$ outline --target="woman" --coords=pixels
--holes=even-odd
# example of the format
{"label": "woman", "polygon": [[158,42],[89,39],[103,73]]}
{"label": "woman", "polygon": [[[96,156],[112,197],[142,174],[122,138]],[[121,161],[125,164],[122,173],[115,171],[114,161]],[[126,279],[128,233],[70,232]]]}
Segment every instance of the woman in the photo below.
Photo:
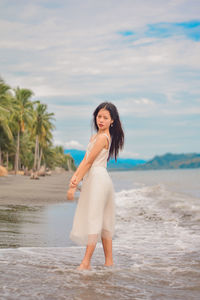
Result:
{"label": "woman", "polygon": [[70,185],[67,194],[68,200],[73,200],[75,191],[80,181],[83,179],[82,187],[74,219],[72,230],[70,234],[70,238],[77,243],[83,245],[87,245],[85,255],[78,269],[90,269],[90,261],[96,246],[97,241],[101,239],[103,245],[105,257],[105,266],[113,266],[112,245],[112,239],[114,232],[115,216],[114,193],[112,181],[106,169],[108,160],[114,156],[116,161],[120,149],[122,149],[124,144],[124,135],[117,109],[113,103],[103,102],[94,110],[93,117],[94,126],[97,132],[96,134],[92,136],[87,148],[86,154],[70,181]]}

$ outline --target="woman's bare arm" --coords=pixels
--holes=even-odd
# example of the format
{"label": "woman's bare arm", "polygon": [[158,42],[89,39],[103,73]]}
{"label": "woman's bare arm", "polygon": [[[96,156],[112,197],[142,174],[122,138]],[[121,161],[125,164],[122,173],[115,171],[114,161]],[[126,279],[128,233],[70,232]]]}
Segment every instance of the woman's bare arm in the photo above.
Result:
{"label": "woman's bare arm", "polygon": [[83,159],[76,170],[73,175],[77,175],[77,171],[78,173],[81,167],[84,163],[86,159],[86,153]]}
{"label": "woman's bare arm", "polygon": [[76,172],[76,185],[81,181],[84,176],[88,171],[91,167],[94,161],[98,155],[107,144],[107,139],[105,135],[99,135],[94,145],[91,150],[90,154],[88,155],[87,159],[85,158],[80,165]]}
{"label": "woman's bare arm", "polygon": [[[77,175],[77,171],[78,173],[80,169],[84,163],[86,159],[86,153],[85,155],[78,167],[74,173],[73,176],[76,176]],[[92,137],[91,137],[90,141],[91,141],[94,136]]]}

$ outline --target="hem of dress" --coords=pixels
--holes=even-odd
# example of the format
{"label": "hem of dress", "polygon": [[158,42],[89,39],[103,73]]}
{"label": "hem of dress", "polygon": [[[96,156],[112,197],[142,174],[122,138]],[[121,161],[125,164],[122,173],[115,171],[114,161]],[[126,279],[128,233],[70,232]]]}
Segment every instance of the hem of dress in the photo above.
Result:
{"label": "hem of dress", "polygon": [[[87,246],[88,244],[88,234],[86,239],[82,239],[78,236],[71,233],[70,234],[70,239],[78,245],[81,246]],[[101,242],[101,235],[100,233],[96,234],[98,235],[97,242],[94,244]],[[114,232],[112,232],[111,236],[111,240],[112,238],[113,240]]]}
{"label": "hem of dress", "polygon": [[81,241],[79,237],[74,235],[70,234],[70,239],[78,245],[81,246],[87,246],[87,242]]}

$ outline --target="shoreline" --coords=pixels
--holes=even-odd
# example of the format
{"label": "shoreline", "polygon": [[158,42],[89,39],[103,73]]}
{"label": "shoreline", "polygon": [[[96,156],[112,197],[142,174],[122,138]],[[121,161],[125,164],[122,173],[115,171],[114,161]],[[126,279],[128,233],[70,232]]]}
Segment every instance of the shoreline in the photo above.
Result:
{"label": "shoreline", "polygon": [[30,179],[30,176],[18,175],[9,175],[4,177],[0,177],[0,205],[13,205],[36,206],[40,206],[59,203],[68,202],[66,195],[69,181],[73,173],[72,171],[64,171],[60,173],[54,172],[53,171],[51,176],[44,176],[39,177],[39,180],[34,180]]}

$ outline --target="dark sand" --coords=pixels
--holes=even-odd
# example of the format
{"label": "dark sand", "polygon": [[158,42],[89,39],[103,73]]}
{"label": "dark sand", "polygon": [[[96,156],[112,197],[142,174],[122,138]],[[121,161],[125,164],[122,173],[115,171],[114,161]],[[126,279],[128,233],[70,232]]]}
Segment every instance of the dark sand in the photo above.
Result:
{"label": "dark sand", "polygon": [[40,180],[32,180],[29,176],[17,175],[9,175],[5,177],[0,177],[0,205],[23,205],[30,206],[35,205],[40,206],[49,204],[67,202],[66,194],[67,192],[69,181],[73,173],[63,171],[65,172],[59,173],[53,172],[51,176],[40,177]]}

